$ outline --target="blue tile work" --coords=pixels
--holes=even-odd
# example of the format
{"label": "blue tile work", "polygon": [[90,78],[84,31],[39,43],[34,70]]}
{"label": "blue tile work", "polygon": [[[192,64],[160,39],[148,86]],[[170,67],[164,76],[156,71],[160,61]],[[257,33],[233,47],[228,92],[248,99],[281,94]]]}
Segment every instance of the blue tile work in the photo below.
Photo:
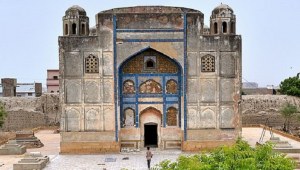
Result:
{"label": "blue tile work", "polygon": [[[132,103],[130,102],[135,103],[136,102],[136,98],[134,97],[130,98],[129,96],[129,98],[125,97],[124,96],[122,101],[126,103]],[[135,109],[134,108],[134,110],[135,110]]]}
{"label": "blue tile work", "polygon": [[[136,116],[135,114],[136,128],[139,128],[139,114],[140,110],[138,108],[138,104],[163,104],[163,118],[162,122],[164,127],[166,126],[166,117],[167,105],[176,107],[180,106],[181,100],[181,79],[182,71],[181,67],[177,62],[172,59],[169,59],[173,62],[178,66],[178,73],[149,73],[129,74],[127,73],[125,74],[121,71],[126,62],[135,56],[131,56],[129,59],[122,63],[119,69],[119,83],[120,105],[120,121],[122,121],[125,107],[130,107],[135,110]],[[153,79],[162,86],[162,93],[158,94],[139,94],[139,87],[141,84],[149,79]],[[122,90],[123,90],[122,86],[124,81],[128,80],[128,79],[133,81],[135,86],[135,94],[122,94]],[[178,94],[166,94],[166,82],[171,79],[172,79],[178,82]],[[161,102],[155,101],[139,102],[138,98],[161,98],[164,100]],[[181,110],[179,109],[179,121],[180,122]],[[136,55],[140,53],[139,51]],[[179,123],[180,127],[181,123]]]}
{"label": "blue tile work", "polygon": [[126,80],[131,80],[135,83],[133,84],[136,84],[135,79],[135,77],[133,76],[126,76],[122,77],[123,82],[122,80],[122,86],[123,84]]}
{"label": "blue tile work", "polygon": [[184,15],[184,77],[183,75],[184,79],[184,88],[183,86],[184,92],[184,139],[186,142],[187,136],[187,95],[186,97],[187,89],[187,17],[185,12]]}
{"label": "blue tile work", "polygon": [[178,101],[178,97],[168,97],[167,96],[166,101],[170,101],[170,102],[174,101],[177,102]]}
{"label": "blue tile work", "polygon": [[114,14],[113,19],[113,49],[114,65],[114,95],[115,117],[115,139],[117,143],[118,141],[118,109],[117,105],[118,101],[117,90],[117,65],[116,61],[117,57],[116,42],[116,24],[116,17]]}

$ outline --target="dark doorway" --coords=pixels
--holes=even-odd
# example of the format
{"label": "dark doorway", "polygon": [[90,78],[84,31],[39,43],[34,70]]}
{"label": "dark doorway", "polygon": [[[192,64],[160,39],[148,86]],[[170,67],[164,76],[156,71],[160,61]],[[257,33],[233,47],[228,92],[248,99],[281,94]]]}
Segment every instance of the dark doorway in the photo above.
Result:
{"label": "dark doorway", "polygon": [[157,129],[157,124],[147,124],[149,125],[144,125],[144,140],[145,144],[144,142],[145,148],[146,146],[157,147],[158,140]]}

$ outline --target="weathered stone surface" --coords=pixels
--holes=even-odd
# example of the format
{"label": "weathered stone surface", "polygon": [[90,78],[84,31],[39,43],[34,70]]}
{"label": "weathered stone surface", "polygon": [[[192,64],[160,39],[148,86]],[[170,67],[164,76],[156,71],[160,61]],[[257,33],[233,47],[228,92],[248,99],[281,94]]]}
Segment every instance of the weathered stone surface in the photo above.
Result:
{"label": "weathered stone surface", "polygon": [[30,153],[25,155],[25,157],[23,158],[15,164],[13,164],[13,169],[16,170],[41,170],[46,167],[46,166],[49,161],[49,158],[50,157],[41,155],[41,153],[33,152]]}
{"label": "weathered stone surface", "polygon": [[80,110],[77,108],[69,108],[66,112],[66,117],[68,118],[66,123],[67,129],[67,131],[80,131]]}
{"label": "weathered stone surface", "polygon": [[200,117],[200,121],[199,123],[201,128],[216,128],[216,114],[215,107],[201,107]]}
{"label": "weathered stone surface", "polygon": [[84,93],[85,103],[96,103],[100,102],[100,96],[101,96],[99,84],[101,84],[97,81],[91,81],[87,80],[86,82],[85,80],[85,88]]}
{"label": "weathered stone surface", "polygon": [[81,95],[82,90],[81,89],[82,83],[80,79],[71,79],[69,80],[65,80],[66,85],[65,86],[66,99],[66,103],[80,103],[82,101],[81,96]]}
{"label": "weathered stone surface", "polygon": [[67,52],[69,53],[65,53],[65,77],[78,77],[82,75],[83,73],[83,62],[82,64],[83,59],[79,52]]}
{"label": "weathered stone surface", "polygon": [[220,71],[222,76],[230,77],[234,77],[235,75],[236,69],[236,65],[235,65],[236,63],[235,58],[234,56],[229,54],[225,54],[225,55],[220,56]]}
{"label": "weathered stone surface", "polygon": [[214,79],[201,79],[200,82],[200,89],[201,101],[204,102],[215,102],[216,100],[216,91],[217,93],[216,84],[216,80]]}
{"label": "weathered stone surface", "polygon": [[20,155],[25,153],[26,151],[26,147],[23,145],[17,144],[17,141],[15,140],[9,140],[8,143],[0,146],[0,155]]}
{"label": "weathered stone surface", "polygon": [[226,102],[233,101],[233,97],[235,93],[233,92],[235,92],[234,79],[221,79],[220,85],[221,91],[221,101]]}
{"label": "weathered stone surface", "polygon": [[233,128],[235,127],[235,123],[234,121],[235,117],[233,108],[229,106],[222,106],[221,109],[220,120],[221,118],[220,123],[220,128]]}
{"label": "weathered stone surface", "polygon": [[100,129],[101,121],[100,123],[100,118],[101,114],[99,113],[99,109],[97,108],[85,108],[85,130],[90,131],[96,131]]}

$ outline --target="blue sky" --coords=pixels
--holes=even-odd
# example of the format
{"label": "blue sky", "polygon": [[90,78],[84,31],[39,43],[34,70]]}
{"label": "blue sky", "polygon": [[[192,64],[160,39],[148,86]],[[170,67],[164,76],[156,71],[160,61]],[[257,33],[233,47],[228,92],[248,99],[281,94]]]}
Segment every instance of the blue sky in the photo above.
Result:
{"label": "blue sky", "polygon": [[150,0],[152,1],[136,0],[88,0],[63,0],[0,0],[0,78],[11,77],[17,78],[19,82],[42,82],[45,87],[47,69],[58,69],[58,36],[62,35],[62,18],[69,7],[73,5],[79,5],[85,9],[90,19],[90,26],[94,26],[95,22],[95,14],[103,10],[120,7],[143,5],[155,5],[178,6],[192,8],[199,10],[204,13],[205,19],[205,24],[209,26],[209,18],[213,9],[221,3],[227,4],[234,9],[237,19],[237,34],[242,34],[243,54],[243,81],[256,82],[263,87],[267,85],[277,85],[284,79],[291,76],[295,76],[300,70],[300,24],[299,20],[300,16],[300,11],[298,8],[300,5],[300,0],[225,0],[221,1],[215,0]]}

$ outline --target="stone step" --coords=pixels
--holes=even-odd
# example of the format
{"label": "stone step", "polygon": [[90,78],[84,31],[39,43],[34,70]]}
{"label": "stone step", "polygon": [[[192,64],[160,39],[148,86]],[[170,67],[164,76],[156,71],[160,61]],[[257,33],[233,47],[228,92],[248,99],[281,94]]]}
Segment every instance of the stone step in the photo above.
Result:
{"label": "stone step", "polygon": [[300,161],[299,156],[295,155],[287,155],[287,157],[293,159],[296,163],[296,167],[297,169],[300,168]]}
{"label": "stone step", "polygon": [[276,143],[275,148],[294,148],[289,144],[277,144]]}
{"label": "stone step", "polygon": [[285,153],[300,153],[300,148],[274,148],[273,150],[278,152]]}
{"label": "stone step", "polygon": [[287,141],[277,141],[269,140],[269,142],[271,142],[275,144],[289,144],[289,142]]}

